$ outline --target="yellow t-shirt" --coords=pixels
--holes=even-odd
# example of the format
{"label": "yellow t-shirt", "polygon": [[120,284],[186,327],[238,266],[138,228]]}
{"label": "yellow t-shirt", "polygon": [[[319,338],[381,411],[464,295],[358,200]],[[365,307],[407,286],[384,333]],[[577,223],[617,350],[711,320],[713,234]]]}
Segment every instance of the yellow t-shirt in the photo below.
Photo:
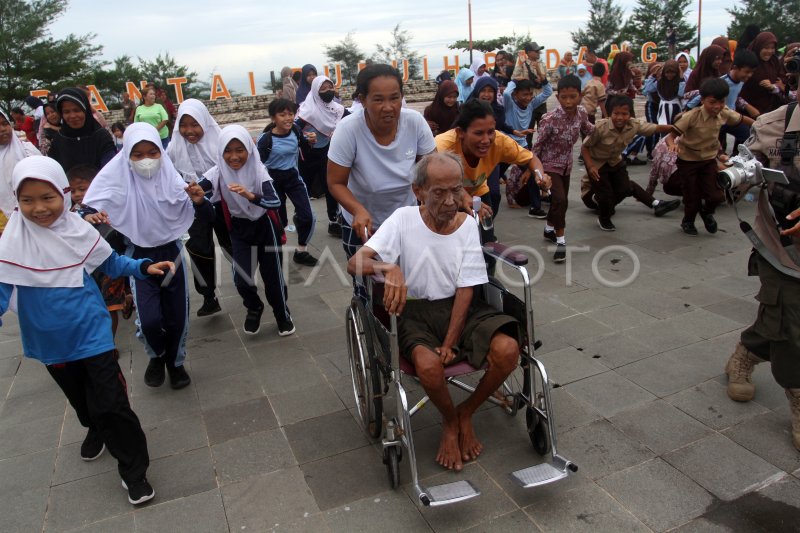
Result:
{"label": "yellow t-shirt", "polygon": [[482,196],[489,193],[488,178],[496,166],[500,163],[527,165],[533,157],[532,152],[522,147],[515,141],[506,135],[498,131],[486,157],[480,159],[476,167],[470,167],[467,162],[462,151],[461,143],[458,139],[456,129],[452,129],[435,137],[437,151],[454,153],[461,158],[464,169],[464,186],[468,193],[474,196]]}

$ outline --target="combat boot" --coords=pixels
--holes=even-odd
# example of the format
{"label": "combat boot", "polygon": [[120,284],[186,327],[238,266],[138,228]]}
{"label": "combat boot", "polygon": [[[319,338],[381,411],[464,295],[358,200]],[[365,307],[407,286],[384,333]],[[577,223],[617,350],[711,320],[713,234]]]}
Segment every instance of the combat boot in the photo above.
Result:
{"label": "combat boot", "polygon": [[739,342],[727,363],[725,371],[728,377],[728,382],[727,393],[730,399],[741,402],[746,402],[753,399],[755,392],[755,388],[751,381],[754,366],[759,363],[764,361],[751,352],[740,342]]}
{"label": "combat boot", "polygon": [[794,446],[800,451],[800,388],[793,389],[785,389],[786,396],[789,400],[790,404],[792,420],[792,438]]}

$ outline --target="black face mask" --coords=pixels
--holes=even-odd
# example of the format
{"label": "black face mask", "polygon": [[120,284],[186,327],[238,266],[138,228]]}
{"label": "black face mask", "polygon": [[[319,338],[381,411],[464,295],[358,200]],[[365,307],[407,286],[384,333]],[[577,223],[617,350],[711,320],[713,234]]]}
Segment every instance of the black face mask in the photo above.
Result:
{"label": "black face mask", "polygon": [[320,92],[319,95],[322,101],[326,103],[329,103],[334,99],[335,93],[334,91],[327,91],[325,92]]}

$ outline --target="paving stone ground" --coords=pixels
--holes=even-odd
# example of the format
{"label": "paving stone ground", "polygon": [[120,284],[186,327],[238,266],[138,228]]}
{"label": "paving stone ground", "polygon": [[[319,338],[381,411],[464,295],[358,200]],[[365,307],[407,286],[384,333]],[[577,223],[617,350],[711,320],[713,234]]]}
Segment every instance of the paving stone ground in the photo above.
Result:
{"label": "paving stone ground", "polygon": [[[566,265],[555,265],[541,234],[544,223],[504,204],[495,225],[502,241],[530,247],[531,273],[541,271],[534,289],[536,336],[544,342],[539,355],[552,375],[560,451],[581,468],[565,482],[525,491],[512,484],[507,473],[540,462],[526,435],[523,415],[513,419],[497,408],[484,408],[476,416],[477,431],[486,443],[485,453],[458,475],[441,471],[433,462],[440,426],[436,415],[424,409],[414,422],[420,471],[425,481],[472,480],[483,492],[479,498],[445,508],[420,508],[410,491],[407,460],[401,464],[402,488],[390,491],[379,448],[365,437],[355,421],[343,325],[351,290],[342,274],[344,252],[320,222],[312,243],[316,255],[328,248],[331,260],[317,272],[286,263],[290,303],[297,327],[297,334],[279,339],[271,313],[264,313],[262,333],[252,338],[241,333],[245,313],[225,268],[220,267],[222,314],[191,320],[187,366],[194,382],[182,391],[144,386],[142,378],[147,359],[130,320],[121,324],[118,341],[133,406],[144,426],[152,459],[149,475],[157,495],[153,502],[135,511],[127,502],[112,458],[107,454],[91,464],[78,459],[84,430],[41,364],[22,357],[15,316],[6,315],[0,339],[0,531],[168,532],[343,531],[797,531],[800,523],[800,454],[790,444],[788,404],[765,364],[756,367],[756,400],[747,404],[733,403],[725,394],[724,366],[742,329],[755,318],[758,281],[745,275],[749,247],[730,208],[719,210],[719,234],[688,237],[679,231],[680,212],[656,220],[650,210],[628,199],[617,209],[615,233],[603,233],[577,196],[581,167],[575,167],[568,216],[567,243],[587,247]],[[620,289],[603,286],[591,266],[609,281],[624,279],[634,270],[634,255],[640,270],[634,282]],[[650,167],[635,167],[631,174],[643,184]],[[633,254],[600,251],[609,246],[623,246]],[[314,202],[320,220],[324,220],[324,203]],[[743,203],[742,211],[751,218],[754,204]],[[200,303],[192,292],[192,312]]]}

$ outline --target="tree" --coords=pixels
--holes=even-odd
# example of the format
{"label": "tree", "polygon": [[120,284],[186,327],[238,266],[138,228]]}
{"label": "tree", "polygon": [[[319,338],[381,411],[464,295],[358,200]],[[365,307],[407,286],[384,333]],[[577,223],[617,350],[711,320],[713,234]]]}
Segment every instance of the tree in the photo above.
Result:
{"label": "tree", "polygon": [[133,64],[131,57],[127,55],[123,55],[114,59],[113,64],[113,68],[109,70],[99,69],[94,73],[94,83],[98,88],[103,98],[109,105],[122,100],[122,94],[126,89],[126,82],[130,81],[138,86],[140,80],[144,79],[139,67]]}
{"label": "tree", "polygon": [[95,34],[76,35],[72,33],[63,39],[53,39],[47,27],[67,10],[67,0],[1,0],[0,5],[0,100],[7,109],[27,96],[32,89],[46,89],[55,91],[66,86],[86,83],[92,79],[94,71],[105,63],[97,59],[103,47],[92,44]]}
{"label": "tree", "polygon": [[187,84],[183,86],[184,98],[207,98],[210,94],[210,84],[206,82],[199,82],[196,71],[190,71],[188,66],[178,64],[175,59],[167,51],[163,56],[160,52],[155,59],[151,61],[139,57],[139,68],[141,75],[141,79],[155,84],[158,86],[167,88],[167,78],[185,77],[189,80]]}
{"label": "tree", "polygon": [[335,45],[323,45],[328,61],[341,63],[342,67],[342,75],[343,81],[353,84],[358,73],[358,63],[364,58],[364,54],[359,48],[353,37],[356,31],[351,31],[346,34],[345,38]]}
{"label": "tree", "polygon": [[666,57],[668,53],[667,33],[671,27],[675,29],[677,41],[676,50],[690,49],[696,45],[697,27],[686,20],[686,9],[693,0],[638,0],[637,4],[627,22],[623,31],[624,36],[636,45],[640,45],[653,40],[657,45],[656,53],[661,57]]}
{"label": "tree", "polygon": [[797,40],[800,32],[800,0],[742,0],[737,7],[726,10],[732,15],[733,19],[727,30],[728,38],[737,40],[746,27],[751,24],[758,26],[763,31],[769,31],[775,34],[780,46]]}
{"label": "tree", "polygon": [[571,32],[571,37],[577,50],[582,46],[587,46],[602,55],[607,55],[610,50],[610,45],[618,41],[623,18],[623,8],[613,0],[589,0],[589,19],[585,28],[582,28],[575,32]]}
{"label": "tree", "polygon": [[400,29],[400,23],[398,23],[391,32],[391,39],[387,47],[376,43],[376,52],[372,58],[374,62],[390,64],[395,60],[399,69],[402,69],[401,59],[408,59],[409,71],[409,78],[414,79],[418,79],[421,68],[421,59],[418,53],[410,49],[410,42],[412,37],[409,31]]}
{"label": "tree", "polygon": [[[507,36],[503,36],[485,40],[473,40],[472,46],[473,50],[484,52],[492,52],[503,49],[506,46],[512,42],[512,38]],[[448,49],[468,51],[469,49],[469,40],[463,39],[449,45],[448,44]]]}

